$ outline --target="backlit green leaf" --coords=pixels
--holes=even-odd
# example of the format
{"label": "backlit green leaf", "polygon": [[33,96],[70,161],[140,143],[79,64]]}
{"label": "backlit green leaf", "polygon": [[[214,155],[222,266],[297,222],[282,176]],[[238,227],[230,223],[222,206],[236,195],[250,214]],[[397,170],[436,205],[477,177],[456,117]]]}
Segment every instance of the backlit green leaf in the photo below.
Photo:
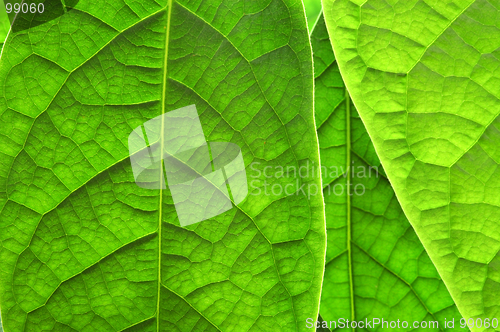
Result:
{"label": "backlit green leaf", "polygon": [[[299,189],[303,186],[320,186],[320,179],[312,176],[266,179],[287,188],[290,194],[264,195],[264,167],[310,167],[319,163],[318,145],[314,126],[312,58],[302,2],[297,0],[140,0],[79,1],[74,9],[54,20],[8,36],[0,64],[0,154],[0,303],[5,331],[31,331],[304,331],[307,317],[316,317],[324,266],[325,236],[323,199],[321,193],[307,197]],[[180,227],[171,192],[141,188],[135,183],[129,155],[128,138],[132,131],[149,120],[189,105],[196,106],[207,141],[235,143],[241,148],[245,164],[261,172],[247,170],[250,193],[244,201],[223,214],[187,227]]]}
{"label": "backlit green leaf", "polygon": [[330,327],[330,321],[338,322],[341,318],[359,321],[376,318],[383,318],[388,321],[437,321],[442,325],[439,331],[460,331],[458,324],[452,329],[446,329],[444,325],[445,319],[459,321],[461,317],[444,284],[403,212],[388,181],[366,130],[345,88],[329,39],[324,19],[321,14],[311,35],[315,67],[315,109],[321,159],[324,172],[324,189],[328,242],[325,273],[320,310],[322,317]]}
{"label": "backlit green leaf", "polygon": [[[500,4],[496,1],[479,0],[431,1],[324,0],[325,17],[331,39],[344,79],[404,210],[448,288],[464,318],[500,319],[500,139],[500,83]],[[474,327],[474,331],[492,331],[500,328]]]}
{"label": "backlit green leaf", "polygon": [[10,26],[9,18],[8,18],[4,4],[2,0],[0,0],[0,52],[1,52],[3,45],[4,42],[7,36]]}

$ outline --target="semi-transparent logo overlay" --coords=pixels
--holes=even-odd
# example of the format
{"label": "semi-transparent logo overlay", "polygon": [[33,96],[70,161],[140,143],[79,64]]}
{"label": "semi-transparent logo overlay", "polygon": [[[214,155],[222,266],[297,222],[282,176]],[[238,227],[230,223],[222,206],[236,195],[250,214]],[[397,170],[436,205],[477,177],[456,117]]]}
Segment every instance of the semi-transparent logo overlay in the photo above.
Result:
{"label": "semi-transparent logo overlay", "polygon": [[223,213],[233,208],[233,204],[240,204],[248,194],[248,187],[244,161],[241,150],[236,144],[225,142],[207,142],[201,124],[195,105],[191,105],[164,114],[148,121],[134,130],[130,135],[128,139],[131,163],[136,183],[140,187],[150,189],[166,189],[167,184],[172,196],[181,226],[187,226],[213,217]]}

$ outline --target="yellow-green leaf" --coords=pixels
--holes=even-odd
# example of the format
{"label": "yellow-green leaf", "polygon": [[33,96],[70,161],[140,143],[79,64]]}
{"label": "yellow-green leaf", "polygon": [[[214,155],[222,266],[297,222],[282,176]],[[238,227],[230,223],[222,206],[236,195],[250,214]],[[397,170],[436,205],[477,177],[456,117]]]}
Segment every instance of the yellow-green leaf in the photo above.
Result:
{"label": "yellow-green leaf", "polygon": [[[464,318],[496,319],[500,319],[500,167],[500,137],[499,133],[500,95],[499,85],[500,79],[500,6],[497,1],[479,0],[433,1],[379,1],[323,0],[325,17],[331,39],[346,85],[374,143],[375,147],[404,210],[449,290]],[[473,326],[472,331],[499,331],[500,326],[480,326]]]}
{"label": "yellow-green leaf", "polygon": [[[402,210],[376,154],[373,145],[344,85],[330,42],[323,15],[321,14],[311,34],[315,68],[315,103],[316,121],[323,173],[328,246],[326,258],[325,277],[323,284],[320,313],[326,324],[334,330],[333,320],[338,324],[342,318],[357,321],[373,320],[377,318],[389,321],[406,321],[410,325],[416,322],[437,322],[441,325],[436,331],[460,331],[460,315],[449,293]],[[455,328],[445,328],[445,321],[456,321]]]}

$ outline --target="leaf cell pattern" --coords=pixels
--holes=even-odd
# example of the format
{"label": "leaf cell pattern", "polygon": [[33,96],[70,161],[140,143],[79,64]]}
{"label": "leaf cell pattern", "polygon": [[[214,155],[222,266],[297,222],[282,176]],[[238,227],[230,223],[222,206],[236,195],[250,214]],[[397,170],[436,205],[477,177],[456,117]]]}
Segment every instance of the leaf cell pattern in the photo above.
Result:
{"label": "leaf cell pattern", "polygon": [[[464,318],[500,319],[500,205],[498,192],[500,176],[499,160],[500,60],[500,4],[490,0],[424,1],[377,1],[324,0],[325,17],[341,72],[404,210],[448,288]],[[499,329],[481,327],[473,331],[493,331]]]}
{"label": "leaf cell pattern", "polygon": [[[320,310],[323,321],[337,321],[341,318],[358,321],[371,320],[375,318],[383,318],[388,321],[438,321],[441,325],[439,331],[459,331],[458,323],[454,329],[444,329],[444,319],[459,321],[461,317],[451,297],[401,208],[376,154],[369,136],[350,98],[340,74],[330,41],[323,15],[321,14],[311,34],[315,67],[315,110],[322,165],[326,171],[323,177],[328,242],[325,273]],[[332,170],[343,170],[342,174]]]}
{"label": "leaf cell pattern", "polygon": [[[297,166],[320,162],[313,116],[312,57],[302,2],[295,0],[232,1],[228,0],[137,0],[80,1],[72,10],[50,22],[8,36],[1,59],[0,132],[0,277],[2,321],[6,331],[272,331],[304,331],[306,318],[317,316],[325,247],[324,207],[321,194],[307,199],[300,194],[263,197],[251,194],[242,204],[210,220],[184,228],[180,227],[170,192],[140,188],[135,184],[126,140],[133,129],[163,113],[189,105],[196,105],[207,140],[235,143],[242,148],[245,164]],[[320,185],[320,179],[304,178],[298,183]]]}

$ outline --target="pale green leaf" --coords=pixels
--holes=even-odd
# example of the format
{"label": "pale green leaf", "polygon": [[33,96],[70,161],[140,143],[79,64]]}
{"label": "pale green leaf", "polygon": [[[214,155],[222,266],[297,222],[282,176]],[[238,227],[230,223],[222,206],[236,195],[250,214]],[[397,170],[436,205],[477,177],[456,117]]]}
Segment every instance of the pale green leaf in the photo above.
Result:
{"label": "pale green leaf", "polygon": [[[288,188],[289,195],[263,195],[263,183],[253,183],[245,201],[221,215],[184,228],[180,227],[170,190],[147,190],[135,184],[129,157],[128,136],[138,126],[169,111],[196,104],[207,141],[231,142],[241,147],[245,164],[260,170],[268,166],[311,167],[320,161],[314,124],[312,58],[302,1],[295,0],[162,0],[79,1],[74,9],[51,21],[9,35],[0,64],[0,115],[2,122],[0,129],[0,303],[5,331],[31,331],[305,331],[305,318],[317,316],[324,265],[325,233],[322,193],[307,197],[298,189],[302,186],[321,186],[319,177],[268,179]],[[267,179],[248,171],[249,181]]]}
{"label": "pale green leaf", "polygon": [[[404,210],[449,290],[464,318],[500,319],[500,143],[500,99],[500,2],[486,0],[426,1],[324,0],[325,17],[331,39],[344,79]],[[473,331],[500,330],[494,328],[474,327]]]}
{"label": "pale green leaf", "polygon": [[[361,321],[383,318],[388,321],[437,321],[442,325],[437,331],[459,331],[460,315],[444,284],[403,212],[375,152],[373,145],[345,87],[336,62],[322,14],[317,22],[311,35],[315,67],[315,108],[321,160],[324,172],[324,190],[328,244],[326,258],[325,279],[323,285],[320,314],[330,327],[330,321],[338,322],[340,318]],[[444,325],[445,319],[457,321],[455,329],[446,329]]]}

